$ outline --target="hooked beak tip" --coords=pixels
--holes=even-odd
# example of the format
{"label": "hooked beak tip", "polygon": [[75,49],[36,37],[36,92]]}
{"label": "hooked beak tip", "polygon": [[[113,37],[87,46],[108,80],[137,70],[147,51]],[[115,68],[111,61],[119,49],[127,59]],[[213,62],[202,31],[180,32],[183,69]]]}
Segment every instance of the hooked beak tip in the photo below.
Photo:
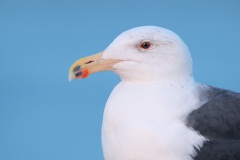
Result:
{"label": "hooked beak tip", "polygon": [[68,78],[69,82],[71,82],[74,78],[75,80],[75,75],[74,74],[70,72]]}

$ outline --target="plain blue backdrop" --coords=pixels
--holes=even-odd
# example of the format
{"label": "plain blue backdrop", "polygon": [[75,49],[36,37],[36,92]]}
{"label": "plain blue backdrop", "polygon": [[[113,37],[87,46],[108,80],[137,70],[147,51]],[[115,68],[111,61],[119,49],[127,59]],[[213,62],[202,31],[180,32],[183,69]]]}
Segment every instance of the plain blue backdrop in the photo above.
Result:
{"label": "plain blue backdrop", "polygon": [[101,145],[101,123],[105,103],[112,89],[120,80],[117,75],[109,72],[104,72],[93,75],[83,80],[68,82],[68,70],[72,63],[81,57],[96,53],[105,49],[115,37],[124,31],[133,27],[145,25],[156,25],[171,29],[179,35],[188,45],[192,55],[194,64],[194,77],[199,82],[240,92],[240,1],[234,0],[211,1],[207,0],[198,1],[188,0],[123,0],[119,1],[53,0],[0,0],[0,136],[0,160],[103,160]]}

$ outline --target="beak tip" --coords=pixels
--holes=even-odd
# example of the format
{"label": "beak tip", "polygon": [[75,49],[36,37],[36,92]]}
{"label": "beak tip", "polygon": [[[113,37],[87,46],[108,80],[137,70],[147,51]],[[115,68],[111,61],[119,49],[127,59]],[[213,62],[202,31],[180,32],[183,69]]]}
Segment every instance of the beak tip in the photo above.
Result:
{"label": "beak tip", "polygon": [[70,83],[74,78],[75,80],[75,75],[73,73],[69,72],[69,74],[68,79]]}

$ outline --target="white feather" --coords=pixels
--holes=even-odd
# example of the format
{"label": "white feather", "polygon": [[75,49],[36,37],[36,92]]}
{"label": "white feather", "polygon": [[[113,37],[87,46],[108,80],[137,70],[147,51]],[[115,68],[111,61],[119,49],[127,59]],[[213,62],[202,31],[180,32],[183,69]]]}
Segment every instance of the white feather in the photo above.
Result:
{"label": "white feather", "polygon": [[[187,47],[184,43],[175,33],[163,28],[151,26],[145,26],[132,29],[123,33],[113,41],[113,42],[104,52],[104,59],[120,59],[125,61],[119,63],[114,66],[115,72],[121,77],[122,82],[117,85],[111,94],[105,107],[102,131],[102,141],[105,160],[191,160],[195,152],[194,147],[198,148],[201,147],[206,139],[185,125],[185,118],[192,110],[197,109],[201,102],[198,100],[197,85],[192,76],[192,61]],[[139,48],[142,41],[147,41],[151,42],[152,46],[146,50]]]}

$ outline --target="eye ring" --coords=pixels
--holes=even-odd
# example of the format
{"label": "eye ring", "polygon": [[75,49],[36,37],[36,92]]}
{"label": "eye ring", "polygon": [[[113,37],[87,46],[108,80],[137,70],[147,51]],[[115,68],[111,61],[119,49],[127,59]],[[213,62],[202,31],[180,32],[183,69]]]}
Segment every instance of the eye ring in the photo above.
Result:
{"label": "eye ring", "polygon": [[145,49],[147,49],[151,47],[151,43],[147,41],[145,41],[140,44],[140,48]]}

